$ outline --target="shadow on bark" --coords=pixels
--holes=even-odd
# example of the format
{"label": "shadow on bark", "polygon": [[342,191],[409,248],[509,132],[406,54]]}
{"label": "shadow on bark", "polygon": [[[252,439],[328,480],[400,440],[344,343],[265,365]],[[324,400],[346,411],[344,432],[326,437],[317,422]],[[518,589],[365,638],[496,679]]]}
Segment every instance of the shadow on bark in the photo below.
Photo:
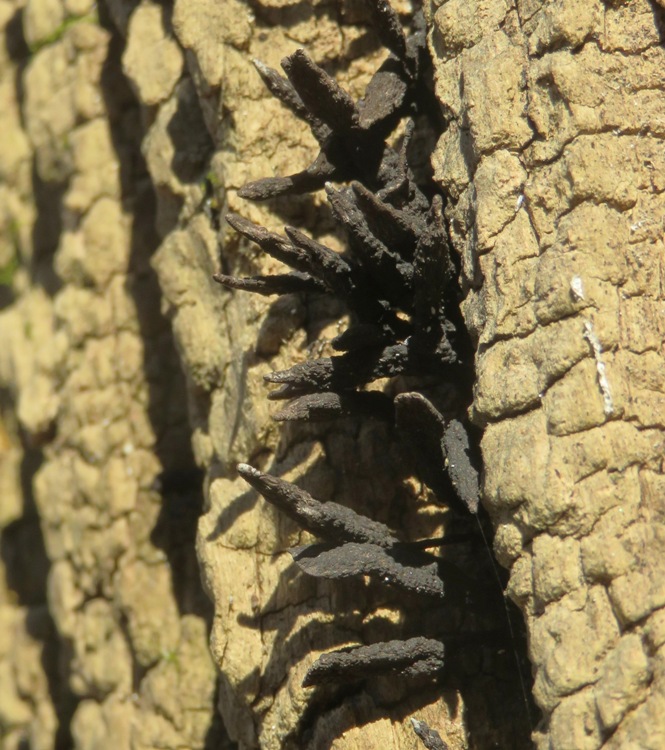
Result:
{"label": "shadow on bark", "polygon": [[[112,140],[121,168],[120,172],[123,207],[132,217],[131,250],[127,289],[134,301],[144,350],[144,375],[149,387],[148,414],[156,437],[155,452],[163,469],[151,489],[161,494],[160,513],[150,535],[150,541],[167,556],[172,588],[180,616],[195,615],[204,619],[209,629],[212,617],[212,607],[202,588],[195,551],[196,526],[203,504],[203,473],[194,465],[187,409],[187,389],[169,323],[160,311],[161,293],[156,274],[149,263],[160,242],[155,228],[156,212],[154,189],[141,152],[141,144],[144,134],[140,108],[123,74],[121,60],[125,42],[107,17],[103,4],[100,8],[101,24],[113,34],[102,75],[101,86],[109,120]],[[230,746],[221,721],[214,708],[204,745],[205,750],[216,750]],[[135,680],[140,680],[147,670],[134,663]]]}

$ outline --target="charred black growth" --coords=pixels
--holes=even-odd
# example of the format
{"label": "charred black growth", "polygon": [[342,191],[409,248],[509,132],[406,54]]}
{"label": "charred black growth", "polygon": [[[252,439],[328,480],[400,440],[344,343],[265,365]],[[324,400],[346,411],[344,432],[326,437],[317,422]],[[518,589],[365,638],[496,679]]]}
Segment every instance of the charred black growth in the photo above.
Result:
{"label": "charred black growth", "polygon": [[[461,420],[443,416],[423,394],[408,391],[395,397],[367,388],[374,380],[404,376],[422,378],[460,392],[460,413],[467,404],[472,372],[466,334],[460,324],[458,275],[448,241],[441,197],[419,186],[406,158],[414,120],[420,114],[426,33],[422,16],[416,18],[412,35],[406,37],[397,15],[386,0],[373,0],[369,3],[379,36],[391,53],[369,83],[365,97],[357,103],[301,49],[281,61],[286,78],[257,61],[255,66],[270,92],[310,127],[321,149],[310,167],[294,175],[262,179],[242,187],[240,196],[257,201],[324,188],[334,218],[347,235],[348,251],[340,254],[290,226],[281,236],[233,214],[226,217],[231,227],[293,270],[289,273],[240,279],[220,274],[214,278],[226,287],[267,295],[300,292],[330,295],[345,303],[351,324],[331,343],[338,355],[305,361],[265,377],[274,387],[268,398],[290,401],[275,417],[279,420],[311,421],[359,414],[393,423],[411,450],[414,471],[455,514],[475,514],[478,507],[478,476],[472,461],[468,435]],[[270,502],[322,541],[290,550],[297,565],[309,575],[325,578],[363,576],[433,601],[445,601],[450,581],[465,580],[463,572],[417,543],[404,542],[386,526],[333,502],[321,502],[292,484],[243,464],[237,468],[242,477]],[[439,640],[417,638],[406,641],[392,641],[326,654],[317,661],[305,677],[305,685],[363,679],[376,673],[395,672],[412,677],[435,676],[444,666],[444,648]],[[428,746],[438,747],[425,730],[415,730]],[[404,132],[399,149],[391,145],[401,123]]]}
{"label": "charred black growth", "polygon": [[405,158],[387,145],[386,139],[393,131],[401,118],[412,111],[426,52],[425,25],[422,15],[417,19],[415,32],[406,39],[399,17],[387,2],[371,0],[370,5],[380,37],[391,53],[369,84],[364,98],[357,103],[321,68],[301,49],[281,61],[287,78],[259,62],[255,62],[257,70],[270,91],[297,116],[307,123],[320,146],[320,151],[314,162],[302,172],[290,176],[265,178],[245,185],[239,192],[240,196],[252,200],[264,200],[291,193],[299,193],[321,189],[327,181],[343,182],[358,180],[376,192],[399,193],[409,202],[423,204],[424,199],[418,192],[408,195]]}
{"label": "charred black growth", "polygon": [[397,541],[386,526],[356,513],[348,507],[332,502],[322,503],[303,490],[277,477],[265,474],[246,464],[239,464],[238,471],[243,478],[263,495],[263,497],[299,523],[301,527],[323,538],[340,542],[365,542],[382,547],[390,547]]}
{"label": "charred black growth", "polygon": [[423,721],[411,719],[412,726],[416,734],[421,740],[427,750],[448,750],[448,745],[443,741],[438,732],[432,729]]}
{"label": "charred black growth", "polygon": [[378,644],[347,649],[324,655],[310,668],[304,679],[304,685],[313,685],[328,682],[341,682],[358,681],[374,674],[398,673],[412,677],[424,677],[434,675],[443,668],[444,646],[438,641],[420,637],[402,641],[396,640]]}

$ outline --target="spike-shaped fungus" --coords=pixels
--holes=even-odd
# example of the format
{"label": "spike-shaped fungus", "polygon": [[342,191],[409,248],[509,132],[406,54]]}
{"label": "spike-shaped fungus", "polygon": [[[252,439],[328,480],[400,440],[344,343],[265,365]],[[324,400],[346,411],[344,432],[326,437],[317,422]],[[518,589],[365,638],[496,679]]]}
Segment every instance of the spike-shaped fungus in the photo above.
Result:
{"label": "spike-shaped fungus", "polygon": [[[441,196],[427,197],[408,165],[407,146],[414,128],[410,119],[399,151],[390,144],[390,136],[402,120],[420,115],[416,93],[423,84],[425,29],[422,16],[416,17],[413,33],[406,38],[398,15],[385,0],[369,1],[378,34],[391,53],[369,83],[365,97],[357,103],[301,49],[281,61],[286,78],[256,60],[255,67],[271,93],[309,126],[320,146],[319,155],[307,169],[290,176],[261,179],[244,186],[238,195],[254,202],[324,188],[333,216],[348,237],[348,252],[340,254],[290,226],[283,237],[230,213],[226,222],[268,254],[294,269],[290,273],[241,279],[219,274],[214,278],[227,287],[266,295],[308,292],[328,294],[341,300],[349,310],[350,326],[331,343],[340,355],[311,359],[265,377],[277,387],[268,398],[291,400],[276,416],[279,421],[327,419],[351,414],[367,415],[394,423],[411,449],[415,473],[454,513],[475,514],[478,508],[478,474],[471,461],[469,437],[461,421],[445,418],[424,395],[411,391],[394,396],[364,388],[378,379],[408,376],[435,379],[468,394],[472,372],[458,308],[459,294],[456,267],[448,243]],[[433,600],[445,599],[449,580],[467,579],[459,568],[426,550],[426,545],[399,541],[388,527],[335,502],[321,502],[292,484],[240,463],[238,473],[267,500],[323,541],[290,550],[297,565],[312,577],[339,578],[363,575]],[[392,641],[324,654],[310,669],[303,684],[356,680],[387,672],[420,677],[439,673],[445,662],[442,642],[421,637],[402,641]],[[428,747],[444,747],[424,724],[413,727]]]}
{"label": "spike-shaped fungus", "polygon": [[[342,255],[289,226],[281,237],[232,213],[225,218],[231,226],[270,255],[295,269],[291,273],[240,279],[218,273],[214,278],[229,288],[269,295],[297,292],[324,292],[344,300],[351,315],[351,326],[332,343],[341,355],[310,360],[266,376],[267,381],[279,386],[268,395],[272,399],[293,399],[275,417],[280,420],[313,420],[360,413],[395,421],[415,446],[415,465],[421,479],[456,510],[477,512],[478,479],[468,455],[469,441],[461,422],[448,422],[421,393],[403,393],[394,400],[382,393],[360,390],[374,380],[402,375],[454,378],[468,377],[468,367],[460,354],[458,326],[445,317],[458,300],[455,268],[448,245],[440,195],[429,202],[408,166],[405,149],[414,126],[410,121],[400,153],[391,148],[387,139],[402,117],[418,113],[413,97],[425,48],[424,23],[418,18],[415,32],[406,39],[399,18],[387,1],[370,2],[379,35],[391,52],[368,86],[366,97],[357,103],[301,49],[281,61],[287,79],[256,60],[254,65],[271,92],[310,127],[322,150],[312,165],[299,174],[253,181],[239,191],[240,196],[254,201],[324,188],[335,219],[346,230],[350,253]],[[415,545],[398,542],[387,527],[334,502],[321,503],[296,486],[241,463],[239,473],[270,502],[327,543],[296,548],[291,552],[299,567],[311,575],[330,578],[366,575],[417,594],[443,598],[446,563]],[[437,641],[415,639],[360,648],[321,657],[307,675],[306,684],[390,670],[414,675],[439,670],[443,665],[443,649]],[[351,183],[348,187],[333,188],[331,181]]]}

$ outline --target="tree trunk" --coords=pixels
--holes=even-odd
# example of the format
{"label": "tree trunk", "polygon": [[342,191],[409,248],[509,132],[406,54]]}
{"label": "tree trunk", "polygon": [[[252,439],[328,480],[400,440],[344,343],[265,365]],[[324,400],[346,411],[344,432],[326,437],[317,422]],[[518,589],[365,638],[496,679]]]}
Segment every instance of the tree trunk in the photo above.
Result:
{"label": "tree trunk", "polygon": [[0,313],[0,381],[8,446],[0,456],[3,582],[0,591],[3,643],[0,653],[0,746],[8,749],[189,747],[220,746],[224,736],[215,715],[216,673],[206,644],[211,610],[201,589],[194,550],[195,527],[202,497],[191,453],[182,376],[168,323],[160,314],[160,290],[148,260],[156,244],[154,198],[140,152],[140,110],[121,71],[122,42],[100,6],[98,18],[95,3],[43,2],[2,2],[2,139],[3,309]]}
{"label": "tree trunk", "polygon": [[437,62],[437,94],[450,113],[451,125],[439,143],[434,162],[438,180],[453,199],[447,208],[451,232],[464,264],[468,293],[463,308],[478,345],[473,419],[483,427],[484,499],[496,525],[495,554],[511,572],[508,593],[524,612],[529,632],[529,651],[535,677],[534,696],[544,718],[535,736],[539,748],[660,748],[665,740],[663,664],[664,482],[662,463],[664,441],[663,188],[662,8],[647,0],[622,3],[570,2],[518,2],[434,3],[431,42]]}
{"label": "tree trunk", "polygon": [[[0,166],[2,201],[0,262],[1,512],[3,583],[0,594],[4,638],[0,644],[0,745],[4,748],[219,748],[228,746],[213,701],[232,740],[243,750],[423,748],[410,720],[422,720],[438,732],[449,749],[527,746],[536,719],[529,717],[512,657],[502,663],[480,632],[470,679],[421,685],[385,678],[347,689],[302,687],[303,675],[322,651],[410,636],[436,624],[426,602],[403,600],[363,582],[322,583],[296,572],[287,550],[308,537],[250,490],[234,468],[245,460],[300,485],[319,498],[349,504],[415,539],[439,536],[448,524],[445,512],[400,467],[401,449],[391,426],[353,419],[316,426],[277,428],[263,375],[326,354],[345,317],[343,308],[294,295],[277,301],[226,291],[211,279],[215,271],[244,276],[275,268],[223,224],[223,215],[233,211],[275,232],[291,223],[338,250],[345,247],[321,194],[252,204],[236,194],[249,179],[298,172],[318,151],[309,130],[267,93],[251,59],[279,68],[280,59],[302,46],[357,99],[385,55],[357,0],[177,0],[172,4],[108,0],[95,15],[92,3],[67,0],[3,0],[0,15],[8,46],[0,55],[1,121]],[[662,509],[663,401],[662,202],[662,8],[654,2],[431,1],[425,4],[438,99],[449,121],[432,159],[462,271],[463,313],[477,348],[472,420],[482,429],[483,501],[494,523],[496,557],[511,573],[507,592],[525,614],[540,720],[534,735],[539,748],[661,748],[665,742],[661,646],[665,641]],[[443,618],[482,631],[484,617],[463,602]],[[194,545],[204,587],[215,609],[211,616],[198,581]],[[396,0],[392,4],[410,23],[412,5]]]}

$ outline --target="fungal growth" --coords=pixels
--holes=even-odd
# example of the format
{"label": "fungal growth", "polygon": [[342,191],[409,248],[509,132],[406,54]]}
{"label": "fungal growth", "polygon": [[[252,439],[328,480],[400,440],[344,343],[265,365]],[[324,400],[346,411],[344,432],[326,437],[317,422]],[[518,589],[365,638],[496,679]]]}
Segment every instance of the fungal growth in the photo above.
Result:
{"label": "fungal growth", "polygon": [[[364,98],[357,102],[301,49],[281,61],[286,78],[257,61],[254,66],[272,94],[309,126],[321,149],[313,164],[295,175],[262,179],[244,186],[238,194],[255,202],[324,188],[333,217],[346,234],[349,249],[341,254],[288,225],[280,236],[231,213],[226,219],[232,228],[291,269],[289,273],[242,278],[217,273],[215,279],[227,288],[267,295],[302,293],[333,296],[345,305],[350,323],[332,342],[335,356],[311,359],[265,377],[274,388],[267,398],[286,402],[275,418],[281,421],[318,421],[353,415],[380,419],[392,424],[404,443],[411,470],[455,516],[470,517],[478,512],[478,473],[473,463],[471,442],[462,417],[470,399],[473,355],[459,311],[458,271],[447,240],[442,197],[417,181],[407,159],[416,118],[427,115],[425,23],[421,13],[416,16],[412,33],[406,37],[397,13],[383,0],[370,0],[378,36],[391,53],[369,83]],[[238,473],[268,501],[321,541],[289,550],[296,564],[308,575],[331,579],[363,576],[428,599],[435,607],[445,604],[450,588],[463,587],[470,578],[460,566],[431,551],[450,540],[433,540],[429,543],[402,541],[387,526],[334,502],[322,502],[290,483],[240,463]],[[436,677],[444,667],[445,639],[419,637],[341,650],[321,656],[305,675],[304,685],[352,681],[384,673],[398,673],[406,677]],[[454,394],[455,413],[443,413],[422,393],[412,390],[398,392],[405,380],[445,386],[447,394]],[[438,735],[420,722],[414,729],[427,747],[445,747]],[[392,379],[392,387],[372,388],[371,383]],[[393,135],[401,125],[403,132],[399,148]]]}

